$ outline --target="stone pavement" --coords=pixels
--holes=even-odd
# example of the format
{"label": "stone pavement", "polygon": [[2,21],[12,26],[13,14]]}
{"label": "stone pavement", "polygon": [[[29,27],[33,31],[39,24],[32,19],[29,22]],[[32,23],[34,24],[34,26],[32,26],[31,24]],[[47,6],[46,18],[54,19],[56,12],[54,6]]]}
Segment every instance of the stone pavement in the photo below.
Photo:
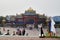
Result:
{"label": "stone pavement", "polygon": [[[38,37],[39,33],[40,32],[36,29],[31,30],[27,29],[26,28],[26,33],[29,33],[28,36],[24,35],[26,36],[22,36],[14,35],[16,36],[9,35],[5,36],[7,35],[0,35],[0,40],[60,40],[59,38],[40,38]],[[6,30],[9,29],[10,30],[10,34],[12,34],[13,31],[16,31],[16,28],[5,28]],[[4,29],[1,27],[1,29],[2,33],[6,33],[7,32],[2,30]],[[44,30],[44,33],[48,32],[45,30],[47,29],[42,29]],[[56,32],[60,32],[60,30],[58,31]]]}
{"label": "stone pavement", "polygon": [[44,38],[32,37],[0,37],[0,40],[60,40],[60,38]]}
{"label": "stone pavement", "polygon": [[[39,31],[36,29],[30,30],[26,28],[26,32],[25,37],[28,32],[28,36],[34,36],[38,37],[39,35]],[[5,27],[5,29],[7,30],[3,31],[3,27],[0,27],[2,29],[0,29],[4,35],[9,28],[10,31],[10,37],[13,32],[14,31],[16,31],[16,28],[10,28]],[[59,36],[60,36],[60,30],[59,29],[55,30],[57,31],[56,35]],[[45,35],[47,33],[47,29],[43,29]],[[20,28],[21,30],[23,29],[21,28]],[[1,35],[0,34],[0,36],[1,36]]]}

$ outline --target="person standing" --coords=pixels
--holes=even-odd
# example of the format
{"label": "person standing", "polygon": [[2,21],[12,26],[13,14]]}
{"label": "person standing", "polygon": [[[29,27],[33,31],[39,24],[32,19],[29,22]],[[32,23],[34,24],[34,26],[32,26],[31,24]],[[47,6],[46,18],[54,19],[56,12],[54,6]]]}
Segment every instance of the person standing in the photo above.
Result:
{"label": "person standing", "polygon": [[43,37],[44,35],[44,33],[42,27],[42,23],[38,25],[39,35],[39,37]]}
{"label": "person standing", "polygon": [[22,30],[22,34],[24,37],[25,33],[25,29]]}
{"label": "person standing", "polygon": [[41,37],[45,36],[44,35],[44,33],[42,27],[40,28],[41,30]]}
{"label": "person standing", "polygon": [[51,37],[53,34],[55,37],[56,32],[55,25],[54,27],[55,23],[53,19],[54,18],[51,18],[51,26],[50,30],[52,34],[51,33]]}

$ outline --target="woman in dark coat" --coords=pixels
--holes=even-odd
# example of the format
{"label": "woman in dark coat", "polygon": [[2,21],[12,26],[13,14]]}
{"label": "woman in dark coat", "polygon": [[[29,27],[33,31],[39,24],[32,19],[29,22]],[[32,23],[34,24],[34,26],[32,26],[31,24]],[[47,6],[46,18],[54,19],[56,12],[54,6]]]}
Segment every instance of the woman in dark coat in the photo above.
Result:
{"label": "woman in dark coat", "polygon": [[41,38],[44,34],[42,27],[41,28]]}

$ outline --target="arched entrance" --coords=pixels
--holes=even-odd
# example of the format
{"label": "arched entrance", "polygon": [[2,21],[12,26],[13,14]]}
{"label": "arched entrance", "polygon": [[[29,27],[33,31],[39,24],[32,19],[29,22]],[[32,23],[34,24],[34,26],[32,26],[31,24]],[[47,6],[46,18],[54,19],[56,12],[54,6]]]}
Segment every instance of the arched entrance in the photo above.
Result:
{"label": "arched entrance", "polygon": [[37,20],[36,16],[24,16],[24,23],[25,25],[29,24],[33,24],[35,27],[35,23],[36,25],[38,18]]}

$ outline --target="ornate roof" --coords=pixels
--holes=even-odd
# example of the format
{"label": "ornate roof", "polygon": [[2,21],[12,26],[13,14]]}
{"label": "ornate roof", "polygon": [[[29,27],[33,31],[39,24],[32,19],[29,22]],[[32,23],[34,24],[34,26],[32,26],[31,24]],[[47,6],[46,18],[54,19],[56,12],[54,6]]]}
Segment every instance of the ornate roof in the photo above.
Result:
{"label": "ornate roof", "polygon": [[35,9],[34,11],[31,7],[27,10],[25,11],[31,12],[35,12]]}
{"label": "ornate roof", "polygon": [[16,15],[16,18],[22,18],[22,14],[20,15]]}
{"label": "ornate roof", "polygon": [[31,7],[27,10],[31,10],[29,11],[33,10]]}

